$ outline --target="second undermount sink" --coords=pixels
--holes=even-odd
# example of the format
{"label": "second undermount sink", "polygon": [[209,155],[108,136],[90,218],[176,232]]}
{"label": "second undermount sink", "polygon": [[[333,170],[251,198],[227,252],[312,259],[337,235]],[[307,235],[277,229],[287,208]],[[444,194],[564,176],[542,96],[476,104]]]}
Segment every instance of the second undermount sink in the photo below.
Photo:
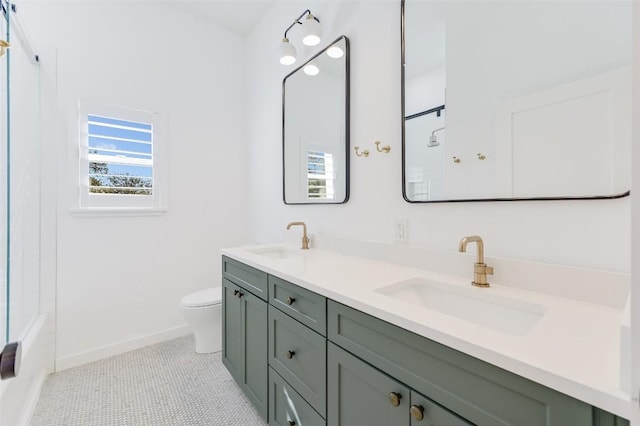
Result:
{"label": "second undermount sink", "polygon": [[463,287],[423,278],[413,278],[376,289],[375,291],[388,297],[420,307],[435,311],[507,334],[516,335],[526,335],[544,315],[547,309],[544,305],[527,302],[493,294],[491,289],[482,289],[471,287]]}
{"label": "second undermount sink", "polygon": [[301,256],[300,249],[297,250],[290,248],[282,246],[275,246],[271,247],[263,247],[252,249],[248,249],[247,251],[260,256],[271,259],[284,259],[293,258]]}

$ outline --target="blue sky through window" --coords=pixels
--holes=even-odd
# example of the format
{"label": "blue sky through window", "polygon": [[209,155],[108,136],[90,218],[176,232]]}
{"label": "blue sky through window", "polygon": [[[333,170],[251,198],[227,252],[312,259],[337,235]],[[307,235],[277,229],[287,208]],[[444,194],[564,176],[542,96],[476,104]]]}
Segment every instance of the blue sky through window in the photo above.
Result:
{"label": "blue sky through window", "polygon": [[149,188],[143,193],[150,196],[153,184],[153,126],[150,124],[94,115],[88,115],[88,140],[89,182],[92,192],[106,192],[95,190],[99,187],[117,187],[123,189],[114,193],[138,193],[126,188]]}

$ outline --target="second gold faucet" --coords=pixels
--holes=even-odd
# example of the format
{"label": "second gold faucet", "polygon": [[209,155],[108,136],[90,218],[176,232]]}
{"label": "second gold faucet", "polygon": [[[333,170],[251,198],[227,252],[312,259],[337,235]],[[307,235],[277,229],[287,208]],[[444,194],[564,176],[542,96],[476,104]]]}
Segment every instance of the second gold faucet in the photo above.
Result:
{"label": "second gold faucet", "polygon": [[478,287],[488,287],[491,285],[487,281],[487,275],[493,275],[493,267],[487,266],[484,262],[484,249],[482,237],[475,235],[462,238],[459,244],[459,252],[466,252],[467,243],[475,242],[477,245],[477,256],[476,261],[474,264],[474,278],[471,284]]}
{"label": "second gold faucet", "polygon": [[303,250],[309,249],[309,241],[310,241],[307,235],[307,228],[305,223],[303,222],[290,222],[287,226],[286,230],[288,230],[293,226],[302,226],[303,228],[302,246],[301,249],[305,249]]}

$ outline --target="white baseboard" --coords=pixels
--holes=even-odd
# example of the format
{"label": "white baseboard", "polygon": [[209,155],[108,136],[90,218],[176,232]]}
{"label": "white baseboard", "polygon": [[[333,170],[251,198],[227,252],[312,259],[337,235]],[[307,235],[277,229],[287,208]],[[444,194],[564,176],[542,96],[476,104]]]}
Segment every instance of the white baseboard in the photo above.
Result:
{"label": "white baseboard", "polygon": [[191,333],[191,329],[187,325],[183,325],[156,333],[125,341],[100,347],[95,349],[77,354],[56,359],[55,370],[57,372],[124,353],[151,345],[180,337]]}

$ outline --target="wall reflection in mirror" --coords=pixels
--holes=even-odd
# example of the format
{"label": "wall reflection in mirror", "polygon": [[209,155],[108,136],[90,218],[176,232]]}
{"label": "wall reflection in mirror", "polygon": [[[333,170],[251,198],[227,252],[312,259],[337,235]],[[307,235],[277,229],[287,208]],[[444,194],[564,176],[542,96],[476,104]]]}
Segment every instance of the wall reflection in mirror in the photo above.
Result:
{"label": "wall reflection in mirror", "polygon": [[470,1],[435,1],[405,0],[403,4],[403,171],[405,200],[412,202],[510,199],[583,198],[613,198],[629,194],[631,175],[631,1],[525,1],[511,2],[486,0]]}
{"label": "wall reflection in mirror", "polygon": [[347,38],[343,36],[286,77],[283,82],[283,186],[285,204],[345,203],[348,199],[349,123],[349,49]]}

